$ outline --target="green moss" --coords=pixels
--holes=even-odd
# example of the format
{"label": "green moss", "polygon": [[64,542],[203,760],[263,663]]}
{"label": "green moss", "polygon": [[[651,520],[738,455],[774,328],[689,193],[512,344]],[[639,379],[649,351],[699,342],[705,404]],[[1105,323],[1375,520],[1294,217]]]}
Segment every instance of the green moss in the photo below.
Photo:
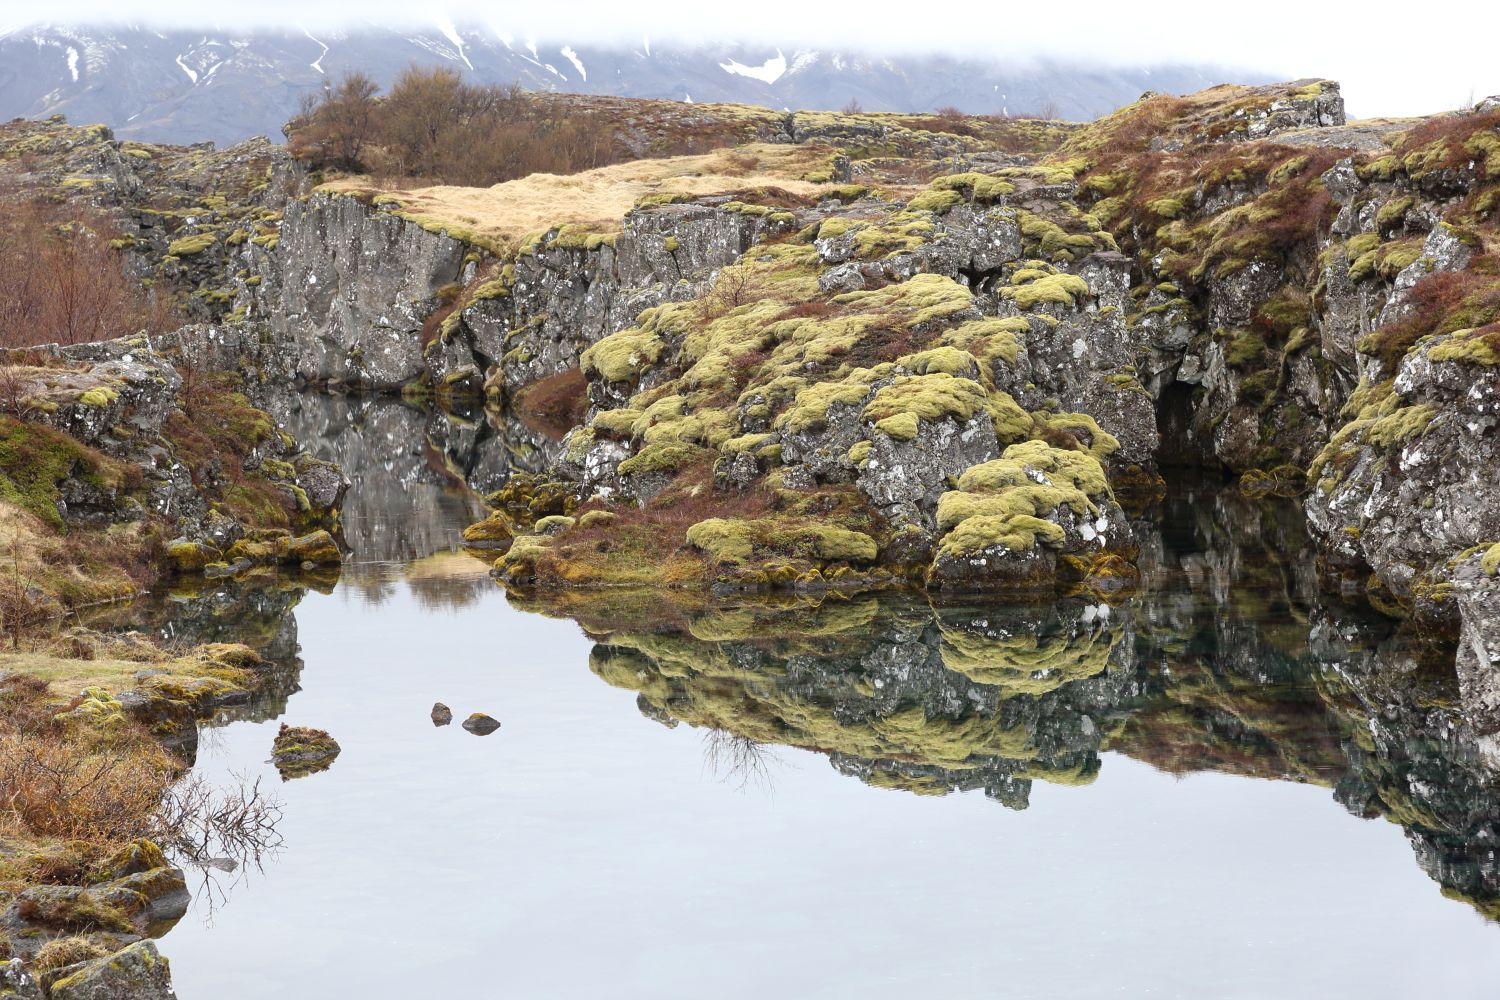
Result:
{"label": "green moss", "polygon": [[211,233],[200,233],[177,239],[170,244],[167,251],[170,256],[181,257],[192,256],[206,251],[216,243],[216,236]]}
{"label": "green moss", "polygon": [[779,518],[740,520],[713,518],[695,524],[687,531],[687,541],[717,562],[733,564],[747,562],[754,558],[767,558],[777,555],[787,555],[829,562],[872,562],[878,554],[878,545],[869,535],[837,526]]}
{"label": "green moss", "polygon": [[1480,565],[1483,572],[1492,577],[1500,575],[1500,542],[1497,542],[1486,550],[1481,559]]}
{"label": "green moss", "polygon": [[1025,514],[1010,515],[986,515],[971,517],[963,521],[943,537],[939,546],[940,555],[956,558],[963,558],[996,548],[1014,552],[1024,552],[1033,548],[1039,542],[1055,546],[1061,544],[1066,536],[1064,530],[1056,523]]}
{"label": "green moss", "polygon": [[876,429],[896,440],[908,441],[916,438],[919,430],[919,419],[916,413],[904,412],[879,420],[875,424]]}
{"label": "green moss", "polygon": [[672,473],[705,456],[707,449],[677,441],[668,441],[649,445],[637,454],[620,463],[618,472],[623,476],[653,473]]}
{"label": "green moss", "polygon": [[113,403],[118,397],[118,391],[105,386],[99,386],[86,391],[79,396],[79,402],[85,405],[93,407],[104,407]]}
{"label": "green moss", "polygon": [[643,328],[631,328],[604,338],[583,352],[579,360],[585,373],[600,376],[607,382],[620,383],[634,380],[657,362],[666,346],[662,337],[654,330]]}
{"label": "green moss", "polygon": [[864,419],[878,423],[899,414],[904,414],[932,422],[951,417],[963,422],[988,405],[989,399],[984,387],[977,382],[939,372],[925,375],[905,376],[880,389],[864,410]]}
{"label": "green moss", "polygon": [[1004,297],[1015,302],[1019,309],[1029,310],[1043,304],[1059,304],[1074,307],[1078,298],[1090,295],[1087,282],[1079,276],[1068,274],[1049,274],[1020,285],[1005,286],[1000,291]]}
{"label": "green moss", "polygon": [[1252,329],[1242,329],[1235,332],[1224,348],[1225,361],[1232,368],[1246,368],[1252,366],[1263,359],[1267,351],[1267,346],[1261,334]]}
{"label": "green moss", "polygon": [[22,507],[54,527],[63,527],[58,507],[62,482],[73,477],[105,491],[129,485],[133,474],[130,468],[80,444],[71,436],[42,425],[23,422],[0,414],[0,498]]}
{"label": "green moss", "polygon": [[606,525],[617,520],[619,516],[613,512],[605,510],[593,510],[581,514],[577,521],[577,526],[582,529]]}
{"label": "green moss", "polygon": [[1479,366],[1491,367],[1500,366],[1500,324],[1493,324],[1482,329],[1460,330],[1445,336],[1428,350],[1427,355],[1431,360],[1441,362],[1459,362]]}
{"label": "green moss", "polygon": [[1383,231],[1394,228],[1402,224],[1406,214],[1416,201],[1412,196],[1401,196],[1392,199],[1385,203],[1378,211],[1376,217],[1376,223],[1378,228]]}

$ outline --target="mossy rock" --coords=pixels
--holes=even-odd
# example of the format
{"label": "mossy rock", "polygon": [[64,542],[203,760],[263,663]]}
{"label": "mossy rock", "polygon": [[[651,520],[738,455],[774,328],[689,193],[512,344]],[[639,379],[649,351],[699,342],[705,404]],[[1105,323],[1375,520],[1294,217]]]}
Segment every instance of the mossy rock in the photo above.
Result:
{"label": "mossy rock", "polygon": [[294,727],[283,723],[273,744],[272,760],[284,781],[305,776],[328,769],[341,751],[339,744],[325,731],[308,727]]}

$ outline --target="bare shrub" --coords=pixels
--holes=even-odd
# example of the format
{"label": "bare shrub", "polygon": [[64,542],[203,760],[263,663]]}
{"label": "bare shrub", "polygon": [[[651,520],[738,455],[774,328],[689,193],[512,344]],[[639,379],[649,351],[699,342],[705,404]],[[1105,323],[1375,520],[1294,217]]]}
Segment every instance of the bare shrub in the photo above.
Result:
{"label": "bare shrub", "polygon": [[478,85],[466,83],[457,71],[444,67],[426,68],[413,65],[404,70],[384,97],[377,96],[375,86],[364,74],[349,74],[310,103],[286,126],[292,152],[315,169],[334,169],[374,174],[388,185],[399,180],[483,187],[535,173],[574,173],[632,158],[606,116],[537,100],[517,85]]}
{"label": "bare shrub", "polygon": [[110,339],[144,329],[159,331],[171,323],[172,313],[126,275],[121,251],[110,243],[116,234],[104,216],[76,205],[53,205],[34,199],[0,196],[0,349],[51,343],[68,345]]}
{"label": "bare shrub", "polygon": [[153,814],[180,766],[148,736],[121,720],[108,739],[73,735],[62,729],[0,731],[0,811],[11,826],[34,836],[123,841],[144,835],[153,825]]}

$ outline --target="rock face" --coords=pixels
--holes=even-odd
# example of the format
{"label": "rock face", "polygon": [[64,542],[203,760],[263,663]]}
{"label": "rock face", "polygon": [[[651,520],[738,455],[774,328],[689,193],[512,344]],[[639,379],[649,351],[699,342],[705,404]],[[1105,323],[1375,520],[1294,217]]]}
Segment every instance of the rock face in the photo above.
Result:
{"label": "rock face", "polygon": [[1491,734],[1500,733],[1500,578],[1496,575],[1500,566],[1500,542],[1482,555],[1476,554],[1460,562],[1451,573],[1461,623],[1456,664],[1465,713],[1469,724],[1479,731]]}
{"label": "rock face", "polygon": [[246,253],[258,267],[262,282],[252,297],[252,315],[264,315],[277,342],[290,354],[292,371],[300,378],[317,383],[349,383],[377,390],[395,389],[423,373],[421,330],[426,317],[437,309],[440,290],[461,280],[467,248],[462,242],[380,210],[357,198],[315,194],[307,200],[288,203],[274,254],[251,247]]}
{"label": "rock face", "polygon": [[347,484],[337,468],[308,455],[228,383],[186,386],[170,350],[193,338],[183,335],[164,345],[142,335],[104,342],[0,352],[10,390],[11,440],[24,444],[17,467],[3,470],[8,477],[41,477],[31,512],[70,527],[100,529],[119,524],[155,522],[167,531],[166,568],[194,573],[243,559],[243,566],[273,562],[338,562],[338,553],[327,533],[293,537],[292,529],[329,521],[340,507]]}
{"label": "rock face", "polygon": [[1445,562],[1457,553],[1500,536],[1500,395],[1493,367],[1474,363],[1464,349],[1472,343],[1464,333],[1441,335],[1420,344],[1405,356],[1378,402],[1372,393],[1356,418],[1342,428],[1314,465],[1314,487],[1306,501],[1312,525],[1325,540],[1330,557],[1345,565],[1371,566],[1387,588],[1409,600],[1418,580],[1446,575]]}
{"label": "rock face", "polygon": [[260,281],[241,285],[242,304],[251,318],[263,317],[291,357],[291,371],[303,380],[386,392],[425,378],[449,387],[466,382],[477,392],[489,375],[513,390],[573,367],[582,348],[627,325],[643,308],[700,293],[714,270],[737,259],[757,237],[788,224],[761,214],[730,211],[711,205],[662,205],[629,213],[619,234],[605,238],[577,236],[566,228],[545,233],[524,248],[501,276],[458,305],[457,319],[423,335],[424,323],[474,275],[473,263],[488,251],[353,196],[322,193],[288,204],[275,252],[249,245],[243,259]]}
{"label": "rock face", "polygon": [[171,982],[169,964],[151,941],[140,941],[113,955],[65,968],[49,978],[48,996],[54,1000],[177,1000]]}

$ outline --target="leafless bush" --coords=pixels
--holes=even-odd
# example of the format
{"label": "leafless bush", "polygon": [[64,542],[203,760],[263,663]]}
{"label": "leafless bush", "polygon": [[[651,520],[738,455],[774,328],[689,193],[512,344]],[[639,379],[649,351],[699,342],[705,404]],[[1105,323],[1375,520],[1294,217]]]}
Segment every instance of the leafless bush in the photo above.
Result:
{"label": "leafless bush", "polygon": [[73,344],[109,339],[143,329],[161,329],[171,324],[173,312],[163,300],[153,298],[125,274],[121,252],[110,243],[115,233],[103,215],[79,206],[50,204],[15,192],[0,192],[0,348],[52,343]]}
{"label": "leafless bush", "polygon": [[13,829],[38,836],[88,840],[128,840],[149,834],[159,801],[180,767],[146,735],[122,730],[96,742],[55,729],[0,731],[0,814]]}

